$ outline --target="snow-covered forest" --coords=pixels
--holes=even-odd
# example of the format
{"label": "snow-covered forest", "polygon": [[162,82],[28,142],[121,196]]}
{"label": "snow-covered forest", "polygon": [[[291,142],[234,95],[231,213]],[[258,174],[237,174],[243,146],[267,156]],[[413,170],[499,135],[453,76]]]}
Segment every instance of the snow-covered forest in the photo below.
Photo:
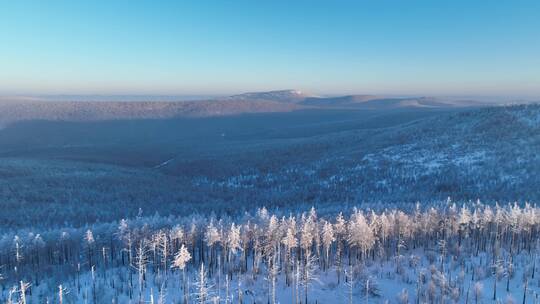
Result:
{"label": "snow-covered forest", "polygon": [[540,0],[512,1],[214,1],[0,1],[0,304],[540,304],[540,4]]}
{"label": "snow-covered forest", "polygon": [[[0,129],[0,303],[412,303],[540,303],[540,280],[536,274],[540,209],[522,200],[537,201],[539,181],[540,105],[524,105],[466,110],[400,110],[385,112],[311,111],[231,117],[227,118],[80,122],[23,122]],[[521,200],[518,204],[496,205],[515,199]]]}
{"label": "snow-covered forest", "polygon": [[97,223],[86,227],[35,231],[27,230],[4,234],[0,244],[1,286],[1,303],[10,303],[476,303],[539,303],[540,277],[537,273],[540,225],[540,208],[529,204],[485,205],[478,202],[459,206],[449,201],[440,207],[416,208],[409,212],[397,210],[372,211],[356,209],[350,212],[317,214],[315,209],[299,214],[285,214],[279,211],[271,212],[263,208],[236,218],[196,215],[181,217],[140,217],[109,223]]}
{"label": "snow-covered forest", "polygon": [[458,203],[479,199],[486,202],[539,201],[540,167],[540,105],[521,105],[465,110],[455,112],[426,110],[374,111],[304,111],[277,114],[251,115],[206,119],[150,120],[75,123],[43,121],[14,124],[0,131],[0,191],[1,197],[0,230],[25,228],[31,218],[36,229],[80,225],[135,217],[141,207],[144,214],[179,215],[196,212],[238,214],[262,206],[303,210],[314,206],[318,209],[340,205],[409,208],[419,201],[423,204],[436,203],[450,197]]}

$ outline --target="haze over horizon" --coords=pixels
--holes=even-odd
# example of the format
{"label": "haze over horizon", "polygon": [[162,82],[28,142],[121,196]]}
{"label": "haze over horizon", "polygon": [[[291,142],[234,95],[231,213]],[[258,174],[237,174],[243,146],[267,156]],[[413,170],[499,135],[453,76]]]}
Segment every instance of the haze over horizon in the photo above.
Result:
{"label": "haze over horizon", "polygon": [[[92,102],[114,102],[118,101],[125,102],[147,102],[206,101],[221,100],[245,94],[263,94],[275,92],[288,91],[292,89],[284,90],[272,90],[252,92],[240,92],[233,94],[174,94],[170,95],[162,94],[16,94],[10,95],[4,94],[0,94],[0,103],[5,102],[57,102],[68,101],[83,102],[87,101]],[[429,94],[373,94],[358,92],[360,93],[342,94],[335,93],[325,94],[315,94],[303,91],[308,96],[324,98],[355,96],[375,96],[378,98],[433,98],[439,100],[467,100],[496,104],[532,103],[536,103],[540,102],[540,96],[506,95],[451,95]]]}
{"label": "haze over horizon", "polygon": [[393,1],[363,2],[273,1],[269,3],[238,1],[233,3],[171,2],[113,2],[27,1],[0,3],[0,95],[67,95],[226,96],[245,92],[296,89],[320,95],[371,94],[396,95],[471,96],[497,96],[503,98],[538,98],[540,94],[540,39],[539,3],[535,1],[506,2],[494,3],[489,1],[438,3],[427,1],[403,2]]}

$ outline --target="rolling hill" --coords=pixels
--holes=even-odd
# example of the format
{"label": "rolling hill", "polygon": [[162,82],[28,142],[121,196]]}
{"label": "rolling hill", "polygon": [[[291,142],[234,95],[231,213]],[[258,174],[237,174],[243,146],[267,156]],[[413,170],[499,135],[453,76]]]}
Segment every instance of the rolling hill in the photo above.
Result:
{"label": "rolling hill", "polygon": [[0,127],[19,121],[40,120],[65,121],[90,121],[140,119],[165,119],[179,117],[209,117],[256,113],[287,112],[314,108],[327,109],[385,110],[392,109],[417,108],[438,108],[436,109],[467,107],[480,107],[488,104],[470,100],[439,99],[431,97],[420,97],[392,98],[380,96],[364,95],[356,95],[332,97],[319,97],[296,90],[283,90],[277,91],[246,93],[223,98],[189,101],[132,101],[128,102],[116,101],[44,101],[30,98],[0,99]]}
{"label": "rolling hill", "polygon": [[261,100],[227,99],[225,100],[211,100],[180,102],[83,102],[76,101],[46,102],[39,101],[35,102],[26,101],[15,103],[4,102],[0,104],[0,126],[20,121],[39,120],[66,121],[89,121],[135,119],[164,119],[178,117],[200,117],[233,115],[245,113],[257,113],[286,112],[301,108],[301,106],[271,101]]}
{"label": "rolling hill", "polygon": [[[539,201],[540,197],[536,187],[540,182],[537,172],[540,168],[540,105],[522,105],[475,109],[463,108],[409,108],[380,110],[344,110],[316,109],[279,113],[262,113],[220,117],[70,122],[47,121],[21,122],[0,130],[0,193],[2,198],[3,216],[0,220],[13,226],[25,225],[25,210],[39,207],[50,212],[40,219],[43,223],[76,222],[108,221],[124,216],[135,216],[139,210],[164,214],[178,214],[195,211],[237,213],[263,205],[282,208],[308,208],[314,205],[329,211],[336,206],[362,206],[374,208],[385,208],[398,205],[405,208],[419,201],[427,205],[451,198],[460,202],[479,199],[486,202]],[[99,208],[100,214],[88,213],[88,208]]]}
{"label": "rolling hill", "polygon": [[409,108],[442,108],[465,107],[476,107],[489,106],[489,103],[470,100],[455,100],[441,99],[433,97],[415,97],[393,98],[369,95],[348,95],[350,96],[328,97],[310,97],[303,100],[301,104],[306,105],[324,107],[333,107],[378,110],[386,109]]}
{"label": "rolling hill", "polygon": [[290,103],[298,103],[304,101],[305,99],[314,97],[313,95],[303,92],[299,90],[276,90],[278,91],[258,92],[253,92],[236,95],[231,96],[230,99],[235,100],[235,99],[248,100],[263,100],[283,102]]}

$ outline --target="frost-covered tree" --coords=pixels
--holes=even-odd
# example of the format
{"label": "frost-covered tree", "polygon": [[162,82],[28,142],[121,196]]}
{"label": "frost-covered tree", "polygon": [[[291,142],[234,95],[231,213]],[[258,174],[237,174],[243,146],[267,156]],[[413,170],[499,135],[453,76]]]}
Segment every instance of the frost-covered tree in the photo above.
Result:
{"label": "frost-covered tree", "polygon": [[27,294],[26,296],[27,291],[30,286],[30,283],[26,282],[25,282],[21,280],[19,285],[20,287],[19,291],[20,295],[19,302],[21,304],[27,304]]}
{"label": "frost-covered tree", "polygon": [[93,259],[93,254],[95,243],[95,241],[93,233],[90,229],[88,229],[85,234],[85,235],[84,239],[87,247],[87,255],[89,268],[93,266],[93,262],[92,257]]}
{"label": "frost-covered tree", "polygon": [[348,302],[349,304],[353,304],[353,293],[355,285],[355,281],[354,270],[352,265],[349,265],[348,269],[345,270],[346,283],[347,287],[347,296]]}
{"label": "frost-covered tree", "polygon": [[300,232],[300,245],[306,257],[310,255],[314,237],[313,232],[313,227],[314,223],[311,220],[311,218],[303,218],[301,231]]}
{"label": "frost-covered tree", "polygon": [[205,270],[204,263],[201,263],[201,265],[199,271],[197,275],[197,279],[195,283],[196,289],[196,296],[197,302],[201,304],[205,304],[210,297],[210,290],[211,286],[209,284],[207,277],[207,271]]}
{"label": "frost-covered tree", "polygon": [[[370,210],[355,210],[333,216],[334,210],[327,214],[313,211],[286,215],[281,211],[261,211],[259,215],[247,213],[239,216],[194,215],[189,217],[155,216],[110,223],[96,223],[90,228],[65,227],[43,231],[23,230],[3,233],[0,239],[0,266],[3,286],[16,286],[0,290],[0,302],[20,302],[20,280],[33,283],[25,294],[27,302],[59,301],[59,285],[74,292],[62,294],[63,302],[87,302],[161,301],[189,303],[188,296],[199,289],[188,282],[200,281],[198,268],[203,263],[206,283],[215,282],[215,294],[206,297],[206,303],[221,299],[221,303],[252,302],[267,296],[270,303],[278,301],[278,294],[289,292],[292,303],[304,303],[306,294],[311,302],[318,301],[310,293],[310,286],[320,274],[329,289],[346,294],[347,301],[379,302],[375,278],[380,277],[415,291],[414,303],[466,303],[481,302],[478,284],[490,284],[487,293],[501,301],[499,282],[504,282],[509,294],[532,303],[537,300],[536,268],[540,234],[539,208],[531,204],[490,206],[479,203],[468,203],[459,207],[452,203],[425,208]],[[382,303],[388,299],[388,289],[380,294]],[[163,271],[164,267],[173,268],[179,271]],[[346,274],[346,285],[341,284],[343,274]],[[93,261],[87,270],[87,258]],[[341,262],[342,256],[346,259],[345,268]],[[389,272],[395,266],[396,273]]]}
{"label": "frost-covered tree", "polygon": [[64,294],[65,296],[66,291],[67,291],[65,287],[61,286],[63,285],[61,283],[58,287],[58,294],[59,304],[63,304]]}
{"label": "frost-covered tree", "polygon": [[221,236],[218,229],[215,226],[213,220],[210,220],[210,222],[208,225],[206,229],[205,236],[205,241],[207,245],[210,249],[210,266],[211,268],[214,264],[215,253],[214,252],[215,248],[213,247],[221,241]]}
{"label": "frost-covered tree", "polygon": [[322,242],[324,247],[325,257],[325,268],[327,268],[329,263],[330,257],[329,258],[330,250],[332,244],[335,240],[334,231],[332,224],[326,221],[325,220],[323,224],[322,237]]}
{"label": "frost-covered tree", "polygon": [[145,240],[141,240],[137,248],[136,253],[135,262],[134,266],[138,273],[139,295],[142,299],[143,293],[145,282],[145,277],[147,269],[148,261],[148,251],[147,246]]}
{"label": "frost-covered tree", "polygon": [[240,227],[238,227],[233,223],[232,223],[229,231],[227,241],[227,245],[229,252],[229,253],[228,261],[230,261],[232,256],[236,254],[238,250],[242,250],[240,232]]}
{"label": "frost-covered tree", "polygon": [[375,236],[371,228],[367,222],[365,216],[360,211],[356,211],[353,215],[349,223],[349,232],[348,241],[351,246],[360,249],[361,255],[365,259],[368,251],[372,248],[375,243]]}
{"label": "frost-covered tree", "polygon": [[317,266],[317,259],[313,254],[309,253],[305,256],[304,263],[302,270],[302,279],[301,283],[304,288],[304,293],[305,303],[308,303],[308,294],[309,288],[313,282],[319,280],[316,274]]}
{"label": "frost-covered tree", "polygon": [[186,273],[186,268],[187,264],[192,258],[191,254],[189,252],[186,248],[184,244],[183,243],[180,249],[177,253],[176,253],[172,267],[179,268],[182,272],[182,288],[184,295],[184,302],[187,302],[187,298]]}
{"label": "frost-covered tree", "polygon": [[293,266],[294,268],[293,254],[294,250],[298,245],[298,241],[296,235],[296,222],[294,217],[290,217],[285,223],[286,227],[286,232],[281,242],[284,247],[285,257],[284,259],[285,263],[284,268],[286,284],[290,286],[291,280],[294,276],[294,271]]}

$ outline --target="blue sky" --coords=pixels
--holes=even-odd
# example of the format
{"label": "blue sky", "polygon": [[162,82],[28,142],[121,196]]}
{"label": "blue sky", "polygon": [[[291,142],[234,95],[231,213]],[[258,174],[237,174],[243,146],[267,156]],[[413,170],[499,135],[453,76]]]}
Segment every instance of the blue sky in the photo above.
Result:
{"label": "blue sky", "polygon": [[225,94],[250,91],[295,88],[319,94],[353,93],[388,94],[540,96],[540,1],[201,1],[24,1],[0,1],[0,94]]}

